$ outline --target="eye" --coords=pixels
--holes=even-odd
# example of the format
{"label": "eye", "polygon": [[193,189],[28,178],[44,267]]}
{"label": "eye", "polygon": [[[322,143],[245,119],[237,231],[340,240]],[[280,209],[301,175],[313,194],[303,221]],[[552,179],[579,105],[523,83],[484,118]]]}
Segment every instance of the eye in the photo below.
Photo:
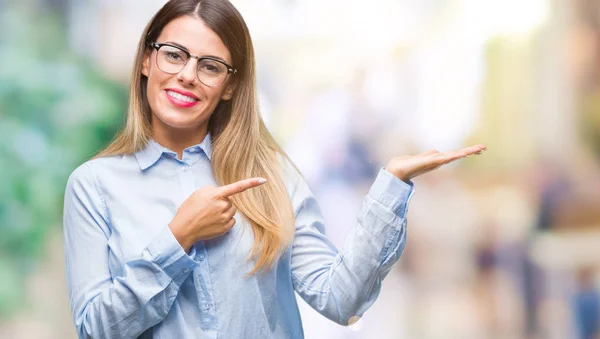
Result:
{"label": "eye", "polygon": [[181,56],[178,53],[174,52],[166,52],[167,59],[168,58],[172,60],[177,61],[181,60]]}
{"label": "eye", "polygon": [[213,75],[219,75],[225,72],[225,66],[220,63],[216,61],[204,59],[200,62],[199,66],[199,70],[206,74]]}
{"label": "eye", "polygon": [[186,63],[187,59],[187,55],[183,51],[171,46],[163,45],[160,49],[160,58],[167,62],[175,64],[182,64]]}

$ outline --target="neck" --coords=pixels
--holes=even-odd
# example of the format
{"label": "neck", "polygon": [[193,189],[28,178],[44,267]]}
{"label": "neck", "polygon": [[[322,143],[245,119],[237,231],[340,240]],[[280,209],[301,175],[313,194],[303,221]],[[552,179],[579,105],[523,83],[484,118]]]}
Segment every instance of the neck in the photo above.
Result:
{"label": "neck", "polygon": [[153,126],[153,137],[156,142],[165,147],[177,153],[178,158],[182,160],[182,155],[184,150],[189,147],[200,143],[204,140],[207,134],[207,124],[204,124],[197,128],[186,129],[176,128],[155,128],[158,126]]}

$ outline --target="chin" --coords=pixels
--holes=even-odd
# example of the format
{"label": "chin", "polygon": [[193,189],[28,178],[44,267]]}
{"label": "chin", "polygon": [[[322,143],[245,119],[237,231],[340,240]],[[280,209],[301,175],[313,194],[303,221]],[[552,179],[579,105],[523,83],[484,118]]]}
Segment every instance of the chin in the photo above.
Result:
{"label": "chin", "polygon": [[186,119],[169,119],[165,120],[161,120],[163,124],[167,126],[167,127],[185,130],[194,129],[199,127],[200,125],[201,124],[196,121],[190,121]]}
{"label": "chin", "polygon": [[170,112],[166,114],[155,115],[155,118],[159,120],[165,127],[186,130],[198,128],[201,126],[203,120],[196,116],[193,117],[189,115],[178,112]]}

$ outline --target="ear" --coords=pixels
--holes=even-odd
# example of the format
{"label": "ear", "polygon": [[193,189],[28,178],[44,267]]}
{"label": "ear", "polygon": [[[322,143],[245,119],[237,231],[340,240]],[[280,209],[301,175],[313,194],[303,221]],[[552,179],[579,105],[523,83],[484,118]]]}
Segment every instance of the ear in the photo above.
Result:
{"label": "ear", "polygon": [[236,89],[238,84],[236,80],[231,81],[227,86],[225,90],[224,90],[220,99],[226,101],[231,99]]}
{"label": "ear", "polygon": [[141,73],[145,76],[148,77],[149,75],[150,64],[150,60],[151,52],[148,50],[146,50],[144,55],[144,59],[142,65]]}

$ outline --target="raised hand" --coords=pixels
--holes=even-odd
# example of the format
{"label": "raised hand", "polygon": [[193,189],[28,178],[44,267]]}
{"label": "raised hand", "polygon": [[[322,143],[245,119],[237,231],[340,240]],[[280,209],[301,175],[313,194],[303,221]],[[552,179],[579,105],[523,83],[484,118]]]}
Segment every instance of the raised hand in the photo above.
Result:
{"label": "raised hand", "polygon": [[436,150],[429,151],[421,154],[409,156],[401,156],[392,158],[387,165],[385,169],[400,179],[406,182],[411,179],[423,174],[434,170],[444,165],[465,157],[476,154],[480,154],[486,150],[486,145],[480,144],[456,150],[444,152],[440,152]]}
{"label": "raised hand", "polygon": [[187,253],[195,241],[211,239],[227,232],[235,225],[235,217],[236,209],[232,204],[229,197],[265,183],[267,179],[259,178],[251,178],[220,187],[210,186],[197,190],[193,193],[182,203],[173,219],[169,225],[173,234]]}

